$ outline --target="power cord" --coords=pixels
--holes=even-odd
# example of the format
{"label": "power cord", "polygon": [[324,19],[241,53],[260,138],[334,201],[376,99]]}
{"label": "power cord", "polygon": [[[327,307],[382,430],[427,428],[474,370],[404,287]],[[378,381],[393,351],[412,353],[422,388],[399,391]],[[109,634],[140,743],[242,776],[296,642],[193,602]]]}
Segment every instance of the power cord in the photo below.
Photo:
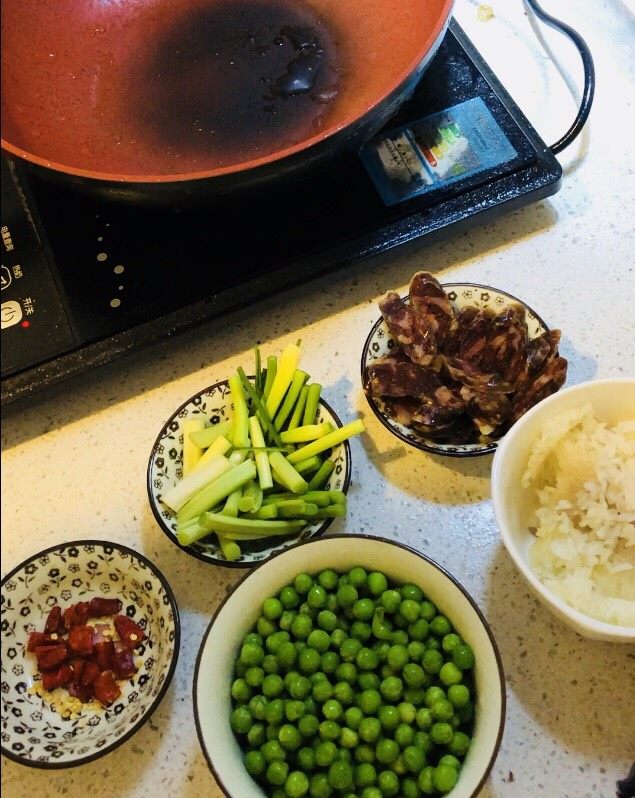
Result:
{"label": "power cord", "polygon": [[556,155],[572,143],[580,133],[586,122],[592,106],[595,89],[595,70],[591,53],[586,43],[579,33],[567,24],[545,12],[536,0],[524,0],[526,4],[540,20],[567,36],[573,43],[581,56],[584,72],[584,86],[582,98],[577,116],[568,131],[556,142],[549,149]]}

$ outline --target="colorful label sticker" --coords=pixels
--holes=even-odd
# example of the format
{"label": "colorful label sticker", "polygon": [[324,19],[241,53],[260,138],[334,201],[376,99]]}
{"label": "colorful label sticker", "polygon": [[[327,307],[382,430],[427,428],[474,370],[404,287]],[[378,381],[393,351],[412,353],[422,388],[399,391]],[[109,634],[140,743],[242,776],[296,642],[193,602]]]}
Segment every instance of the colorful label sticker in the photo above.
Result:
{"label": "colorful label sticker", "polygon": [[459,181],[490,168],[499,166],[517,157],[517,153],[481,98],[473,98],[462,103],[379,136],[364,145],[360,154],[368,172],[385,204],[392,205]]}

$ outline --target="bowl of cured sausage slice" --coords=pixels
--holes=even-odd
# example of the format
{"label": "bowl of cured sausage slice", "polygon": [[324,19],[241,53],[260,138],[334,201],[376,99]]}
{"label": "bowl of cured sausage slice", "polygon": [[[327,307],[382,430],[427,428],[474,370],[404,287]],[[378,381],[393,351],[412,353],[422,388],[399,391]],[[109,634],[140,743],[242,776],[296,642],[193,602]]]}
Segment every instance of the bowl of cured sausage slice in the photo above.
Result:
{"label": "bowl of cured sausage slice", "polygon": [[549,328],[536,312],[519,299],[498,289],[473,283],[441,283],[428,272],[417,272],[411,279],[407,297],[390,290],[380,298],[378,305],[382,315],[373,326],[364,345],[361,361],[362,385],[370,407],[383,425],[404,442],[424,451],[451,456],[477,456],[494,452],[499,441],[516,421],[535,404],[559,390],[566,380],[567,360],[559,355],[560,330]]}
{"label": "bowl of cured sausage slice", "polygon": [[2,754],[24,765],[41,768],[63,768],[84,764],[110,752],[130,738],[143,725],[160,703],[172,679],[178,656],[180,633],[178,609],[168,582],[155,565],[139,553],[123,545],[107,541],[83,540],[55,545],[32,556],[4,576],[1,587],[1,664]]}

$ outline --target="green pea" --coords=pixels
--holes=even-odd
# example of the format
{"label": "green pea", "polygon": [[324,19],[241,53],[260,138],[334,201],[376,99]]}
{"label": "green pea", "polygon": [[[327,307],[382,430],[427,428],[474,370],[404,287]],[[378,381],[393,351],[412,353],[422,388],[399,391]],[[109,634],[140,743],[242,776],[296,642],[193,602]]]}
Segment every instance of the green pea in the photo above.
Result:
{"label": "green pea", "polygon": [[453,767],[458,771],[460,770],[461,766],[459,759],[455,756],[451,754],[444,754],[439,760],[437,764],[445,764],[449,765]]}
{"label": "green pea", "polygon": [[426,758],[424,753],[418,746],[410,745],[403,750],[402,756],[407,770],[412,773],[418,774],[423,769],[426,764]]}
{"label": "green pea", "polygon": [[454,632],[450,632],[443,637],[441,643],[443,651],[451,654],[454,648],[463,642],[460,636]]}
{"label": "green pea", "polygon": [[251,687],[257,687],[261,685],[265,675],[264,670],[260,667],[253,666],[248,668],[245,674],[245,680],[247,684]]}
{"label": "green pea", "polygon": [[430,709],[435,702],[446,699],[446,694],[442,688],[436,685],[433,685],[426,690],[425,697],[425,702],[427,707]]}
{"label": "green pea", "polygon": [[368,689],[362,691],[357,700],[358,702],[358,706],[365,715],[372,715],[378,710],[382,703],[381,694],[375,689]]}
{"label": "green pea", "polygon": [[276,698],[267,703],[265,709],[264,720],[271,725],[276,725],[280,723],[284,717],[285,705],[284,699]]}
{"label": "green pea", "polygon": [[278,738],[281,745],[285,750],[294,751],[300,747],[302,743],[302,738],[298,729],[294,726],[290,724],[284,724],[279,728]]}
{"label": "green pea", "polygon": [[377,743],[375,750],[376,759],[383,764],[391,764],[396,761],[399,755],[399,746],[394,740],[388,739],[380,739]]}
{"label": "green pea", "polygon": [[474,653],[469,645],[465,644],[462,644],[455,647],[452,652],[452,661],[455,666],[463,671],[474,667],[475,661]]}
{"label": "green pea", "polygon": [[334,570],[326,569],[319,573],[317,578],[320,585],[326,590],[330,591],[335,590],[338,584],[338,575]]}
{"label": "green pea", "polygon": [[388,589],[388,582],[385,575],[377,571],[369,573],[367,581],[369,592],[374,596],[379,596]]}
{"label": "green pea", "polygon": [[303,602],[300,606],[298,610],[298,614],[303,615],[309,616],[312,620],[316,617],[318,610],[310,606],[307,602]]}
{"label": "green pea", "polygon": [[269,783],[278,786],[284,784],[288,775],[289,767],[287,763],[282,761],[275,761],[268,765],[266,772],[266,778]]}
{"label": "green pea", "polygon": [[383,591],[380,598],[381,606],[387,611],[385,612],[393,613],[397,611],[402,599],[401,594],[396,590],[391,589]]}
{"label": "green pea", "polygon": [[452,627],[446,616],[439,614],[434,617],[430,623],[430,632],[440,638],[448,634],[452,631]]}
{"label": "green pea", "polygon": [[434,795],[436,792],[433,779],[434,775],[434,767],[428,766],[423,769],[419,775],[417,783],[421,791],[424,795]]}
{"label": "green pea", "polygon": [[354,605],[358,598],[358,592],[352,584],[344,584],[339,587],[337,591],[337,601],[339,606],[343,608],[349,608]]}
{"label": "green pea", "polygon": [[316,764],[320,767],[327,767],[336,760],[337,748],[334,742],[330,740],[324,740],[317,745],[315,749],[315,756]]}
{"label": "green pea", "polygon": [[402,798],[420,798],[421,793],[418,786],[416,781],[411,778],[406,778],[401,782]]}
{"label": "green pea", "polygon": [[[392,633],[392,643],[396,645],[400,645],[406,647],[409,641],[408,633],[402,629],[398,629]],[[405,620],[401,619],[403,622],[405,625]]]}
{"label": "green pea", "polygon": [[[425,651],[425,646],[422,641],[417,640],[413,640],[408,643],[407,648],[407,652],[411,661],[420,662],[423,655]],[[422,619],[418,619],[420,620],[414,623],[419,623]]]}
{"label": "green pea", "polygon": [[349,763],[342,761],[336,761],[329,766],[328,777],[329,785],[335,789],[341,791],[351,788],[353,785],[353,769]]}
{"label": "green pea", "polygon": [[395,706],[387,705],[382,705],[379,709],[377,715],[382,727],[388,730],[396,729],[400,722],[399,712]]}
{"label": "green pea", "polygon": [[348,637],[347,633],[341,628],[336,628],[331,634],[331,646],[339,649],[344,642]]}
{"label": "green pea", "polygon": [[336,761],[342,761],[351,764],[353,760],[351,751],[347,748],[339,747],[336,757]]}
{"label": "green pea", "polygon": [[403,749],[404,748],[411,744],[414,736],[413,728],[408,723],[401,723],[394,732],[394,738],[399,747]]}
{"label": "green pea", "polygon": [[290,679],[287,688],[293,699],[304,700],[310,695],[312,688],[310,680],[305,676],[296,675],[293,679]]}
{"label": "green pea", "polygon": [[352,749],[356,747],[359,740],[357,732],[345,726],[342,730],[339,741],[341,746],[347,749]]}
{"label": "green pea", "polygon": [[412,641],[421,641],[425,640],[429,633],[429,624],[424,618],[419,618],[408,626],[408,632]]}
{"label": "green pea", "polygon": [[247,703],[251,698],[253,693],[252,690],[247,683],[244,678],[238,678],[232,683],[231,690],[231,694],[235,701],[239,703]]}
{"label": "green pea", "polygon": [[291,722],[298,721],[305,713],[305,706],[303,701],[299,700],[290,700],[285,701],[284,711],[286,719]]}
{"label": "green pea", "polygon": [[361,691],[369,689],[378,689],[380,684],[380,680],[376,673],[372,672],[363,672],[358,675],[357,683]]}
{"label": "green pea", "polygon": [[337,720],[341,717],[343,713],[343,709],[341,705],[338,700],[332,699],[328,699],[322,707],[322,712],[325,718],[332,720]]}
{"label": "green pea", "polygon": [[438,674],[443,664],[443,657],[439,650],[427,649],[422,658],[422,666],[425,671],[430,674]]}
{"label": "green pea", "polygon": [[453,737],[448,746],[451,753],[458,757],[464,757],[469,749],[471,741],[470,737],[462,731],[455,731]]}
{"label": "green pea", "polygon": [[432,650],[441,650],[441,644],[439,639],[433,635],[429,635],[424,642],[427,649]]}
{"label": "green pea", "polygon": [[355,683],[357,676],[357,667],[351,662],[343,662],[336,668],[335,675],[339,681],[345,681],[351,684]]}
{"label": "green pea", "polygon": [[299,668],[302,673],[309,674],[314,674],[318,669],[320,665],[320,655],[317,650],[310,648],[306,648],[300,652],[298,663]]}
{"label": "green pea", "polygon": [[249,731],[253,723],[253,719],[248,709],[244,706],[239,706],[230,715],[230,723],[231,727],[236,733],[245,734]]}
{"label": "green pea", "polygon": [[337,682],[334,688],[334,698],[344,705],[347,706],[352,703],[355,695],[351,685],[347,682]]}
{"label": "green pea", "polygon": [[409,663],[403,668],[402,677],[408,687],[415,688],[421,687],[426,682],[426,675],[422,667],[414,663]]}
{"label": "green pea", "polygon": [[350,636],[363,642],[369,641],[372,636],[372,630],[370,624],[360,621],[354,621],[351,626],[350,631]]}
{"label": "green pea", "polygon": [[258,632],[263,638],[267,638],[267,637],[276,632],[276,626],[274,621],[270,620],[263,616],[261,616],[258,620],[256,627]]}
{"label": "green pea", "polygon": [[378,778],[378,786],[383,796],[394,796],[398,795],[399,789],[399,778],[395,772],[388,770],[384,770],[379,773]]}
{"label": "green pea", "polygon": [[249,730],[247,734],[247,739],[250,745],[254,748],[258,748],[266,742],[266,730],[264,724],[260,723],[254,723]]}
{"label": "green pea", "polygon": [[337,626],[337,617],[334,612],[327,609],[319,611],[317,618],[317,625],[323,630],[328,633],[333,632]]}
{"label": "green pea", "polygon": [[387,664],[395,671],[400,671],[408,662],[409,658],[407,650],[404,645],[396,644],[389,647],[387,654]]}
{"label": "green pea", "polygon": [[254,666],[259,666],[262,662],[264,658],[264,652],[261,646],[254,643],[245,643],[242,647],[240,655],[240,661],[249,667]]}
{"label": "green pea", "polygon": [[419,618],[420,610],[420,606],[417,602],[410,599],[403,599],[398,610],[400,616],[409,623],[412,623]]}
{"label": "green pea", "polygon": [[360,723],[358,730],[359,737],[367,743],[373,743],[378,739],[381,733],[382,725],[379,718],[372,717],[365,717]]}
{"label": "green pea", "polygon": [[366,762],[358,765],[354,771],[354,777],[355,785],[360,788],[371,786],[376,783],[377,775],[375,767],[370,763]]}
{"label": "green pea", "polygon": [[281,644],[290,640],[290,636],[288,631],[280,630],[282,631],[277,631],[267,637],[265,641],[265,646],[268,652],[272,654],[276,654]]}
{"label": "green pea", "polygon": [[439,673],[439,677],[442,683],[447,686],[457,685],[462,681],[463,677],[462,671],[452,662],[446,662],[442,667]]}
{"label": "green pea", "polygon": [[347,726],[352,729],[357,729],[360,723],[363,718],[363,714],[360,708],[355,706],[351,706],[346,709],[344,713],[344,719]]}
{"label": "green pea", "polygon": [[380,691],[382,695],[386,700],[396,702],[400,700],[403,690],[403,683],[401,679],[395,676],[389,676],[382,681],[380,685]]}
{"label": "green pea", "polygon": [[375,610],[375,603],[369,598],[361,598],[356,601],[352,607],[352,611],[355,618],[360,621],[369,621],[373,618]]}
{"label": "green pea", "polygon": [[362,647],[362,643],[358,639],[348,638],[342,643],[339,654],[344,662],[352,662]]}
{"label": "green pea", "polygon": [[266,769],[266,760],[260,751],[252,750],[247,753],[244,760],[246,769],[251,776],[258,777],[264,773]]}
{"label": "green pea", "polygon": [[330,636],[324,629],[313,629],[307,639],[307,646],[321,654],[325,653],[328,649],[330,644]]}
{"label": "green pea", "polygon": [[433,723],[433,719],[431,711],[428,707],[422,707],[417,711],[416,718],[416,723],[418,728],[423,731],[428,731],[431,727]]}
{"label": "green pea", "polygon": [[340,659],[338,654],[333,651],[327,651],[322,655],[321,660],[321,669],[327,674],[331,674],[335,672],[340,663]]}
{"label": "green pea", "polygon": [[425,691],[424,687],[429,684],[429,678],[426,673],[426,680],[421,688],[409,688],[404,691],[403,700],[412,704],[417,708],[424,704],[425,698]]}
{"label": "green pea", "polygon": [[287,631],[287,632],[291,630],[292,623],[297,613],[289,610],[285,610],[280,618],[278,622],[281,630]]}
{"label": "green pea", "polygon": [[309,575],[305,573],[301,573],[296,576],[294,580],[294,587],[297,593],[301,595],[306,595],[309,591],[313,584],[313,580]]}
{"label": "green pea", "polygon": [[300,605],[300,598],[294,587],[289,585],[282,588],[279,595],[279,598],[284,608],[288,610],[296,608]]}
{"label": "green pea", "polygon": [[425,600],[420,603],[420,616],[429,622],[434,618],[437,613],[437,608],[431,601]]}
{"label": "green pea", "polygon": [[377,668],[379,664],[379,659],[375,651],[369,648],[361,648],[357,653],[355,661],[358,668],[369,671]]}
{"label": "green pea", "polygon": [[369,745],[365,743],[362,743],[355,748],[354,757],[356,762],[361,763],[371,763],[375,761],[374,749]]}
{"label": "green pea", "polygon": [[336,593],[327,593],[327,599],[326,608],[328,611],[335,612],[338,610],[339,606],[337,600]]}
{"label": "green pea", "polygon": [[328,778],[326,773],[319,772],[313,775],[310,780],[310,792],[311,798],[329,798],[332,793],[332,789],[328,783]]}
{"label": "green pea", "polygon": [[338,739],[341,733],[341,727],[335,720],[325,720],[320,723],[319,732],[321,738],[325,740],[329,740],[333,741]]}
{"label": "green pea", "polygon": [[305,773],[298,771],[294,771],[289,774],[285,783],[285,789],[286,795],[290,798],[302,798],[309,792],[309,780]]}
{"label": "green pea", "polygon": [[333,695],[334,690],[333,686],[328,680],[314,685],[312,691],[313,698],[319,703],[323,703],[330,699]]}
{"label": "green pea", "polygon": [[326,590],[320,585],[313,584],[307,596],[307,604],[313,609],[323,609],[326,605]]}
{"label": "green pea", "polygon": [[260,721],[265,719],[266,708],[268,703],[265,697],[261,695],[255,695],[250,700],[248,706],[250,713],[255,719]]}
{"label": "green pea", "polygon": [[350,584],[357,588],[360,588],[366,584],[367,579],[367,575],[365,569],[358,567],[353,567],[348,573],[348,579]]}
{"label": "green pea", "polygon": [[455,708],[464,707],[470,699],[470,692],[468,687],[463,684],[453,684],[448,688],[447,695],[449,700]]}
{"label": "green pea", "polygon": [[412,703],[408,702],[402,702],[397,707],[400,719],[402,723],[407,724],[413,724],[415,720],[416,716],[416,708]]}
{"label": "green pea", "polygon": [[363,789],[361,796],[361,798],[382,798],[382,792],[378,787],[374,786],[370,786]]}
{"label": "green pea", "polygon": [[279,670],[279,666],[276,657],[272,654],[267,654],[264,658],[262,663],[262,667],[265,673],[265,674],[272,673],[277,673]]}
{"label": "green pea", "polygon": [[451,725],[446,722],[435,722],[430,730],[430,737],[432,741],[438,745],[447,745],[452,739],[454,733]]}
{"label": "green pea", "polygon": [[388,653],[390,649],[390,644],[386,641],[374,643],[373,649],[377,654],[380,663],[384,663],[387,662]]}
{"label": "green pea", "polygon": [[286,754],[284,750],[277,739],[272,739],[267,742],[261,747],[261,751],[267,763],[271,763],[275,761],[284,761],[286,758]]}
{"label": "green pea", "polygon": [[454,787],[458,780],[458,774],[455,768],[446,764],[438,764],[434,771],[433,778],[434,787],[443,794],[449,793]]}
{"label": "green pea", "polygon": [[252,644],[261,647],[263,646],[263,637],[260,633],[250,632],[245,637],[242,644]]}
{"label": "green pea", "polygon": [[474,704],[470,699],[464,706],[457,708],[457,714],[462,724],[463,723],[467,723],[473,719],[474,713]]}
{"label": "green pea", "polygon": [[298,729],[303,737],[311,737],[319,732],[319,720],[315,715],[309,714],[305,714],[298,719]]}
{"label": "green pea", "polygon": [[419,604],[423,599],[423,593],[419,587],[411,583],[407,583],[402,586],[400,591],[403,599],[413,600]]}
{"label": "green pea", "polygon": [[302,640],[306,640],[312,630],[313,626],[310,616],[298,614],[293,620],[291,627],[291,631],[294,636]]}
{"label": "green pea", "polygon": [[280,695],[284,687],[283,679],[277,674],[268,674],[264,679],[261,688],[263,694],[268,698],[273,698]]}
{"label": "green pea", "polygon": [[281,616],[284,608],[282,604],[278,598],[273,597],[265,600],[262,606],[262,614],[269,620],[276,620]]}

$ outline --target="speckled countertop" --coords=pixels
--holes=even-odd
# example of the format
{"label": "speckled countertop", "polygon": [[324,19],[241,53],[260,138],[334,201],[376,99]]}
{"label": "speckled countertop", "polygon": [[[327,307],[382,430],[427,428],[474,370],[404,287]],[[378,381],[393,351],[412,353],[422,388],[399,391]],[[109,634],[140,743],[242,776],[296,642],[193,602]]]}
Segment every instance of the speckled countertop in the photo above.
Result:
{"label": "speckled countertop", "polygon": [[[280,297],[69,384],[56,396],[5,418],[2,434],[2,573],[45,546],[73,538],[94,537],[123,542],[143,552],[161,567],[173,588],[181,610],[183,630],[180,659],[171,687],[149,722],[121,748],[92,764],[65,771],[37,771],[3,760],[2,784],[7,796],[129,797],[222,795],[205,764],[194,728],[191,693],[194,662],[202,634],[216,606],[243,572],[216,569],[183,554],[157,529],[146,500],[144,471],[154,438],[169,413],[196,390],[226,376],[247,359],[256,338],[272,353],[301,336],[305,344],[304,367],[325,385],[325,394],[344,420],[362,415],[369,433],[352,441],[353,471],[349,517],[331,530],[377,533],[411,544],[448,568],[476,598],[493,627],[507,672],[508,700],[507,724],[501,749],[482,798],[610,798],[635,757],[635,653],[632,647],[590,642],[569,631],[531,597],[499,540],[490,499],[490,457],[459,461],[408,450],[396,442],[368,410],[359,385],[359,355],[368,328],[378,315],[376,300],[387,288],[403,288],[418,267],[434,271],[443,280],[482,281],[523,298],[552,325],[563,329],[562,353],[569,359],[569,385],[592,378],[635,374],[633,303],[635,296],[634,188],[632,135],[635,22],[627,0],[545,0],[545,6],[576,25],[594,52],[598,76],[597,98],[589,131],[562,156],[565,174],[559,195],[442,244],[406,255],[389,254],[324,280],[297,288]],[[575,99],[537,41],[519,2],[489,0],[495,17],[486,23],[477,19],[478,2],[457,0],[457,18],[546,140],[556,140],[575,113]],[[546,32],[547,43],[560,56],[567,81],[579,81],[579,66],[573,49],[555,33]]]}

